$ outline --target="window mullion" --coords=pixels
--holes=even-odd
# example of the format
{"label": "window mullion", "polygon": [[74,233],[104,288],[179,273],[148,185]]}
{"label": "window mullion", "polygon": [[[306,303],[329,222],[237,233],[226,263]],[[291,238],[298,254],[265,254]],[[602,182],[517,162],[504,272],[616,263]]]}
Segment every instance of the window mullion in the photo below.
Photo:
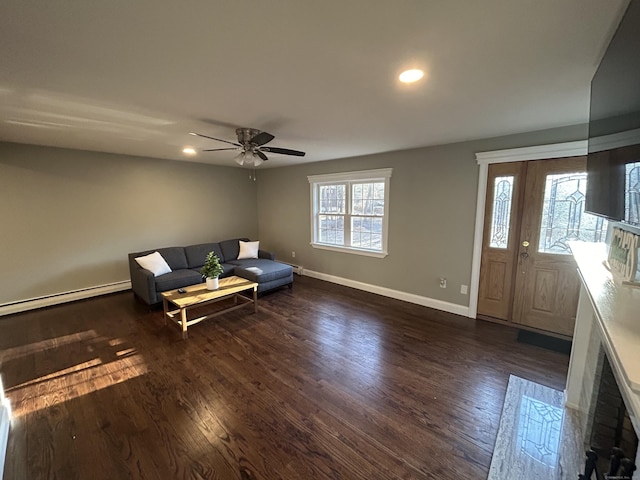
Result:
{"label": "window mullion", "polygon": [[316,242],[320,240],[320,229],[321,223],[320,225],[321,205],[321,198],[320,185],[316,185],[316,197],[315,199],[316,203],[315,207],[316,211],[315,220],[316,224],[315,229]]}
{"label": "window mullion", "polygon": [[346,182],[345,207],[344,232],[344,245],[351,247],[351,216],[352,212],[351,197],[352,199],[351,190],[352,186],[351,182]]}

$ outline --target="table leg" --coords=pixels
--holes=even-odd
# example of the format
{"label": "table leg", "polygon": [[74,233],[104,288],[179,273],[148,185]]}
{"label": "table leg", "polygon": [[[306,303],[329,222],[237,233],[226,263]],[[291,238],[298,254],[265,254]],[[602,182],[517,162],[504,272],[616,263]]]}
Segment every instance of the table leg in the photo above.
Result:
{"label": "table leg", "polygon": [[167,324],[167,320],[168,314],[167,316],[168,308],[168,302],[166,298],[164,296],[163,299],[163,303],[164,317],[164,321],[165,327]]}
{"label": "table leg", "polygon": [[257,295],[257,287],[254,287],[253,290],[253,297],[254,309],[254,313],[256,313],[258,312]]}
{"label": "table leg", "polygon": [[187,327],[187,321],[186,308],[181,308],[180,311],[181,318],[182,334],[183,339],[185,340],[188,338]]}

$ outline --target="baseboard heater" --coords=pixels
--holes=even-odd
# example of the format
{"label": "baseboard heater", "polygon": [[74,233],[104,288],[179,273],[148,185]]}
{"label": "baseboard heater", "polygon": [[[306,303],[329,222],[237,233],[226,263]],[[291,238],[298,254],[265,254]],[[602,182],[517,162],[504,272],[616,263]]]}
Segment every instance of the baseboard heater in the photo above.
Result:
{"label": "baseboard heater", "polygon": [[279,262],[292,266],[293,268],[293,273],[294,273],[301,276],[303,275],[303,267],[300,265],[293,264],[288,262]]}
{"label": "baseboard heater", "polygon": [[131,289],[131,280],[126,280],[107,284],[78,289],[71,291],[58,293],[29,299],[21,300],[4,304],[0,304],[0,316],[12,314],[74,301],[126,290]]}

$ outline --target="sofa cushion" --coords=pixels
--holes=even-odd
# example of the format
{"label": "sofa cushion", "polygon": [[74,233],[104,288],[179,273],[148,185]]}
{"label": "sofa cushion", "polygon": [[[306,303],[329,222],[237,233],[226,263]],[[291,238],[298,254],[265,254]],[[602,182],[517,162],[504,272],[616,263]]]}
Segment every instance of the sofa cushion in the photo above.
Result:
{"label": "sofa cushion", "polygon": [[[219,278],[222,278],[234,275],[234,272],[236,265],[231,264],[227,263],[221,263],[221,265],[223,269],[223,273],[219,275]],[[201,275],[200,272],[200,268],[196,268],[198,269],[193,269],[191,270]]]}
{"label": "sofa cushion", "polygon": [[185,247],[185,252],[188,264],[188,268],[193,269],[198,269],[204,265],[207,256],[209,252],[214,251],[222,264],[224,262],[224,258],[222,252],[218,243],[204,243]]}
{"label": "sofa cushion", "polygon": [[249,242],[239,241],[239,253],[237,257],[238,260],[243,259],[257,259],[259,250],[259,241]]}
{"label": "sofa cushion", "polygon": [[162,292],[196,284],[204,282],[201,274],[194,270],[184,269],[176,270],[170,273],[156,277],[156,292]]}
{"label": "sofa cushion", "polygon": [[236,265],[235,265],[228,263],[222,263],[221,266],[223,267],[224,271],[220,276],[221,278],[234,275],[234,273]]}
{"label": "sofa cushion", "polygon": [[170,266],[172,270],[187,269],[187,261],[185,253],[184,247],[167,247],[165,248],[158,249],[158,251]]}
{"label": "sofa cushion", "polygon": [[259,294],[264,292],[284,286],[288,285],[291,286],[293,285],[293,272],[287,277],[283,277],[272,281],[259,283],[257,290]]}
{"label": "sofa cushion", "polygon": [[160,253],[156,251],[150,254],[144,256],[136,257],[135,260],[141,267],[152,272],[156,277],[171,272],[171,269]]}
{"label": "sofa cushion", "polygon": [[273,252],[269,252],[264,250],[259,250],[258,253],[258,258],[262,258],[266,259],[275,260],[275,255]]}
{"label": "sofa cushion", "polygon": [[293,272],[293,268],[289,265],[264,259],[249,259],[245,260],[236,260],[228,263],[236,264],[235,271],[236,275],[258,283],[268,282],[282,278],[291,276]]}
{"label": "sofa cushion", "polygon": [[239,241],[249,241],[249,238],[235,238],[237,239],[226,240],[219,243],[222,252],[224,256],[224,261],[228,262],[231,260],[235,260],[238,258],[239,250]]}

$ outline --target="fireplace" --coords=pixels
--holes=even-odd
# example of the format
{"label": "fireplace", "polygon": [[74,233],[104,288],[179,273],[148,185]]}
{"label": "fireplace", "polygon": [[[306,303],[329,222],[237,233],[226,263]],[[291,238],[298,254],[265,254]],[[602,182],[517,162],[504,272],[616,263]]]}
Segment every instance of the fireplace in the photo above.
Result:
{"label": "fireplace", "polygon": [[595,380],[590,409],[587,419],[585,441],[591,450],[597,455],[596,470],[611,477],[630,478],[631,474],[625,471],[625,465],[634,462],[638,452],[638,437],[632,423],[630,415],[604,348],[600,346],[596,365]]}
{"label": "fireplace", "polygon": [[[612,449],[616,455],[626,457],[636,465],[640,463],[640,454],[638,450],[638,437],[640,426],[640,288],[616,282],[603,264],[606,254],[606,247],[602,244],[590,244],[582,242],[571,242],[571,248],[577,263],[582,282],[565,395],[565,405],[576,413],[583,453],[573,462],[565,464],[566,478],[577,478],[578,473],[585,473],[585,461],[584,450],[593,449],[593,455],[598,457],[598,470],[602,479],[609,472]],[[640,472],[636,470],[632,479],[640,480]]]}

